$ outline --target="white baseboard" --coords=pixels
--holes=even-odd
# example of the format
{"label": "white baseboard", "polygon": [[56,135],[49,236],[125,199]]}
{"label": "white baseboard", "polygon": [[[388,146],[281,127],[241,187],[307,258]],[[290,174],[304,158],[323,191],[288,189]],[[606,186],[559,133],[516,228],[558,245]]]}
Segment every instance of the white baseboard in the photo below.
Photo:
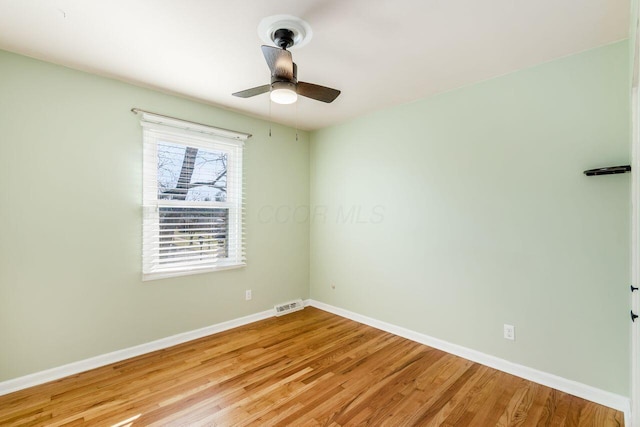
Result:
{"label": "white baseboard", "polygon": [[311,299],[305,304],[311,306],[408,339],[472,361],[531,381],[623,412],[625,416],[625,425],[630,426],[630,398],[609,392],[571,380],[521,365],[493,356],[439,339],[414,331],[365,316]]}
{"label": "white baseboard", "polygon": [[0,396],[16,391],[45,383],[117,362],[137,356],[166,348],[251,323],[274,316],[276,312],[272,309],[243,317],[223,322],[196,330],[178,334],[147,343],[90,358],[9,380],[0,383]]}

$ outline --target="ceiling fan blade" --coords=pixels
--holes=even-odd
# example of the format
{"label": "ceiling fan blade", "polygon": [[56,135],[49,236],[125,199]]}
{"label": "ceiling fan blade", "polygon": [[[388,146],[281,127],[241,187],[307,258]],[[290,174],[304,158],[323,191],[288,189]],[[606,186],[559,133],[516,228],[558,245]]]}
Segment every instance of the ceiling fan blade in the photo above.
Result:
{"label": "ceiling fan blade", "polygon": [[234,93],[231,95],[243,98],[247,98],[255,96],[260,94],[265,93],[270,91],[270,85],[264,85],[260,86],[249,89]]}
{"label": "ceiling fan blade", "polygon": [[298,82],[297,87],[297,93],[300,95],[327,103],[331,103],[337,98],[341,91],[323,86],[302,82]]}
{"label": "ceiling fan blade", "polygon": [[274,47],[263,45],[261,48],[264,56],[273,76],[280,77],[289,80],[293,80],[293,65],[292,56],[290,52],[286,50]]}

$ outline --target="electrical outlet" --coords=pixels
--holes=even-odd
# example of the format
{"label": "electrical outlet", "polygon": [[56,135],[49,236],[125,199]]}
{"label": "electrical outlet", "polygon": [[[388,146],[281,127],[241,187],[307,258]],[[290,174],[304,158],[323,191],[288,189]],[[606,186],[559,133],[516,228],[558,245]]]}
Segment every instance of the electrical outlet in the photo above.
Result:
{"label": "electrical outlet", "polygon": [[504,338],[510,340],[514,341],[515,339],[515,326],[506,324],[504,324]]}
{"label": "electrical outlet", "polygon": [[247,300],[247,301],[252,299],[252,290],[246,290],[245,293],[245,300]]}
{"label": "electrical outlet", "polygon": [[330,286],[331,286],[331,289],[335,290],[336,287],[335,284],[332,283]]}

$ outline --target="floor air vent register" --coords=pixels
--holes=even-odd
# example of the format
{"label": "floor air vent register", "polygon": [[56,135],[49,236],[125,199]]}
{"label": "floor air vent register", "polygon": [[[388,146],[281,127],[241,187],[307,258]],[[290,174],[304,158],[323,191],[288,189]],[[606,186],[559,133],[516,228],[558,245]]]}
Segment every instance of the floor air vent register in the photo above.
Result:
{"label": "floor air vent register", "polygon": [[302,310],[304,307],[303,301],[300,299],[292,301],[280,304],[274,306],[275,310],[276,316],[280,316],[291,313],[297,311]]}

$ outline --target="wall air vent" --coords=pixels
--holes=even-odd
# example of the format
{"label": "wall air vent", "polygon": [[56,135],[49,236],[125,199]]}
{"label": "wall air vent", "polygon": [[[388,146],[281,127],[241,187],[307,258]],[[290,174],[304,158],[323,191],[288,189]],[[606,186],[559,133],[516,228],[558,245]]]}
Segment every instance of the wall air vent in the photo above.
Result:
{"label": "wall air vent", "polygon": [[280,304],[274,306],[276,316],[280,316],[297,311],[302,310],[304,307],[303,301],[300,299],[292,301]]}

